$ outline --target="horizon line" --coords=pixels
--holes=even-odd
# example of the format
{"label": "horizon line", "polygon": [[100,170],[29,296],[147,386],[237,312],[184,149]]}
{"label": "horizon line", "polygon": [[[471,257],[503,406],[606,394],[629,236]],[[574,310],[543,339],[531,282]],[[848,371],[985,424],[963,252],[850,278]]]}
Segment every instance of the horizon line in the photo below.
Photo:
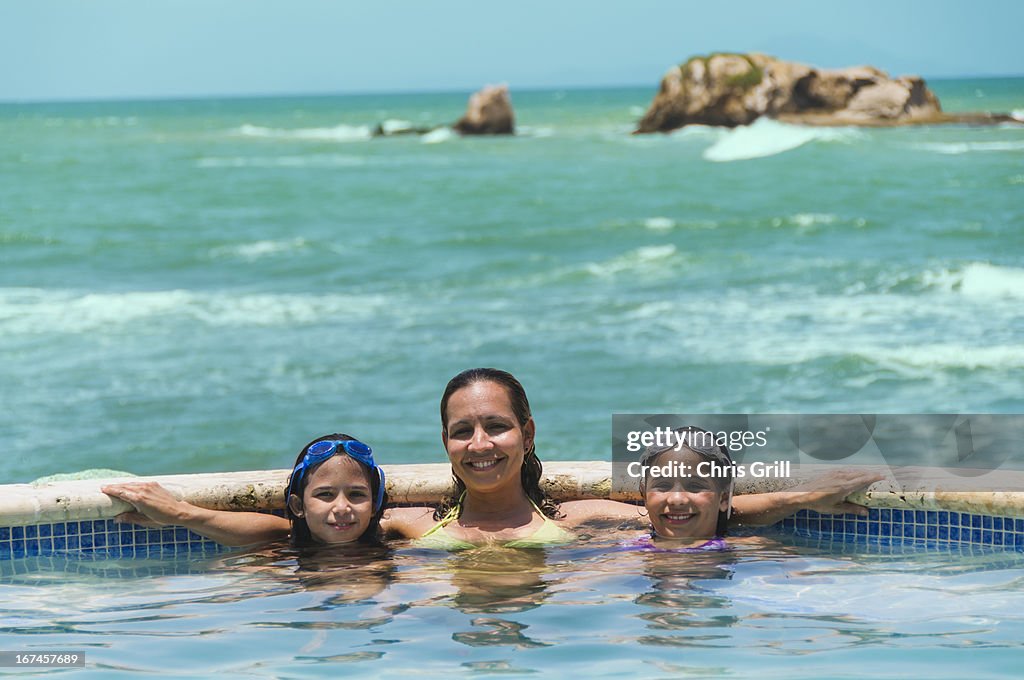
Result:
{"label": "horizon line", "polygon": [[[369,90],[301,92],[247,93],[216,94],[211,93],[125,96],[114,95],[91,98],[63,97],[37,99],[10,99],[0,98],[0,105],[67,104],[185,102],[216,100],[235,100],[258,99],[319,98],[373,96],[429,95],[470,95],[491,84],[507,84],[499,81],[469,88],[459,87],[447,89],[421,89],[415,88],[392,90]],[[510,92],[546,92],[650,88],[656,92],[658,86],[635,83],[621,84],[582,85],[578,84],[562,85],[527,86],[515,89],[509,87]],[[1024,73],[1011,75],[956,75],[922,76],[925,81],[1024,79]]]}

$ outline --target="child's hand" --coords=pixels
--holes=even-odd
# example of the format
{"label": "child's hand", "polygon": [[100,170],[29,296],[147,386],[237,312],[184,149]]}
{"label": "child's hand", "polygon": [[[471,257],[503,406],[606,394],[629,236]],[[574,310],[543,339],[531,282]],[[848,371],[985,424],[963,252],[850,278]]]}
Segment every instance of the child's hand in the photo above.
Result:
{"label": "child's hand", "polygon": [[156,482],[136,482],[107,485],[101,488],[102,492],[131,504],[135,507],[135,512],[122,513],[115,518],[115,522],[135,524],[148,527],[159,527],[167,525],[179,525],[183,523],[184,512],[188,504],[175,498],[169,491]]}
{"label": "child's hand", "polygon": [[886,478],[883,474],[873,471],[860,470],[855,467],[835,470],[786,490],[794,493],[799,492],[802,496],[800,504],[802,508],[829,514],[855,514],[867,517],[868,507],[846,501],[847,497],[856,492],[864,490],[872,484]]}

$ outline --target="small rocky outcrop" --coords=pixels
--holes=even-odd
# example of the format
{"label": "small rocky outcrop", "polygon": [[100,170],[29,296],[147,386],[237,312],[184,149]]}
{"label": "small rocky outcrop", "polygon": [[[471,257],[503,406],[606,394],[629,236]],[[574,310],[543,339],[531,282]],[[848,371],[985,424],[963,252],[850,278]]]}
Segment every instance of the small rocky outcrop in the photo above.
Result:
{"label": "small rocky outcrop", "polygon": [[733,127],[749,124],[763,115],[786,122],[816,125],[895,125],[952,122],[985,123],[1012,121],[1012,117],[984,114],[945,115],[936,96],[919,76],[890,77],[884,72],[868,65],[835,70],[818,69],[807,65],[784,61],[760,53],[740,54],[722,54],[692,58],[667,72],[651,105],[639,123],[636,133],[666,132],[691,124]]}
{"label": "small rocky outcrop", "polygon": [[507,85],[487,86],[470,97],[465,114],[452,126],[455,131],[463,135],[491,135],[514,134],[514,113],[511,103]]}

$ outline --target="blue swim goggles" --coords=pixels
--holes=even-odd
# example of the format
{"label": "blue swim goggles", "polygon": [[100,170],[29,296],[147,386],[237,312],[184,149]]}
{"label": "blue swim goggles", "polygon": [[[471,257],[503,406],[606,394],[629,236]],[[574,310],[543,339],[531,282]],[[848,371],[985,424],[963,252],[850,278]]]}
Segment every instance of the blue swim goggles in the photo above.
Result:
{"label": "blue swim goggles", "polygon": [[379,480],[379,485],[375,500],[374,513],[378,512],[381,508],[383,501],[385,489],[385,476],[383,470],[374,461],[371,448],[367,445],[357,440],[321,440],[310,445],[299,464],[294,468],[289,485],[286,498],[296,491],[309,468],[325,461],[333,456],[340,450],[377,473]]}

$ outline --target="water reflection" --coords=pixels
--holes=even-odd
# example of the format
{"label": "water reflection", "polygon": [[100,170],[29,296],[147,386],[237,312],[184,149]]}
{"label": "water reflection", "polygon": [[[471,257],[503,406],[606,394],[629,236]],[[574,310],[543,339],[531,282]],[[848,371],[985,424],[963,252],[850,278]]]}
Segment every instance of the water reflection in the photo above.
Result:
{"label": "water reflection", "polygon": [[452,583],[456,590],[451,599],[452,606],[463,613],[474,614],[502,614],[501,618],[492,616],[472,618],[470,623],[475,629],[453,633],[452,640],[469,646],[511,646],[519,648],[545,647],[552,644],[531,638],[524,632],[529,626],[513,619],[509,615],[528,611],[540,606],[548,596],[548,586],[544,576],[550,572],[545,551],[504,548],[482,548],[452,555],[447,561]]}
{"label": "water reflection", "polygon": [[[708,586],[708,581],[727,581],[733,578],[737,557],[729,552],[695,554],[649,553],[637,555],[642,573],[650,580],[648,590],[634,598],[637,605],[654,609],[637,615],[650,629],[660,631],[689,631],[688,635],[648,635],[639,637],[637,641],[641,644],[663,646],[714,646],[731,635],[726,630],[741,623],[741,616],[729,613],[733,605],[728,597],[718,594]],[[696,629],[711,629],[699,634]]]}

